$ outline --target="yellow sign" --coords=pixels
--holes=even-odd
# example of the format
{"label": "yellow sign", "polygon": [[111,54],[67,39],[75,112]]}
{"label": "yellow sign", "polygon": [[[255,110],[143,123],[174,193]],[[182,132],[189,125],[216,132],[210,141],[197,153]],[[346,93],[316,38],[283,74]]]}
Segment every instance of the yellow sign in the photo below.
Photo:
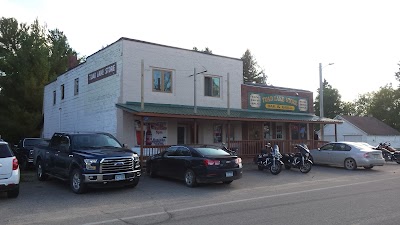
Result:
{"label": "yellow sign", "polygon": [[267,109],[278,110],[293,111],[296,109],[294,108],[296,107],[287,105],[271,104],[265,104],[265,106]]}

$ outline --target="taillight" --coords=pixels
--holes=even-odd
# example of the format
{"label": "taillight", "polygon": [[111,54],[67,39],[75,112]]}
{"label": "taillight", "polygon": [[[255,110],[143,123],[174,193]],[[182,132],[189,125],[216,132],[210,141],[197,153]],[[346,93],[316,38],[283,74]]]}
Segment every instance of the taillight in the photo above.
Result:
{"label": "taillight", "polygon": [[13,161],[12,168],[13,170],[17,170],[19,165],[18,166],[18,161],[14,156]]}
{"label": "taillight", "polygon": [[240,158],[236,158],[235,161],[236,164],[241,164],[242,163],[242,159]]}
{"label": "taillight", "polygon": [[363,157],[366,158],[370,158],[370,157],[369,153],[364,153]]}
{"label": "taillight", "polygon": [[216,165],[216,166],[220,165],[220,161],[218,160],[205,159],[204,162],[205,166],[209,166]]}

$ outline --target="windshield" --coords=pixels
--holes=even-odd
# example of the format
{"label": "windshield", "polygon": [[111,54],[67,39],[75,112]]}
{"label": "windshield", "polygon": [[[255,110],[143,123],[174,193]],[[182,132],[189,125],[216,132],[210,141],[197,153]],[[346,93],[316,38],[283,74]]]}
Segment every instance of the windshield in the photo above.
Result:
{"label": "windshield", "polygon": [[209,148],[195,148],[200,154],[210,156],[222,156],[226,155],[229,156],[230,154],[225,151],[221,149]]}
{"label": "windshield", "polygon": [[80,134],[78,135],[74,135],[72,138],[72,148],[75,149],[86,149],[107,148],[122,148],[122,147],[118,141],[114,138],[108,135],[104,134]]}
{"label": "windshield", "polygon": [[37,145],[41,143],[42,139],[25,139],[24,142],[24,146],[33,146]]}

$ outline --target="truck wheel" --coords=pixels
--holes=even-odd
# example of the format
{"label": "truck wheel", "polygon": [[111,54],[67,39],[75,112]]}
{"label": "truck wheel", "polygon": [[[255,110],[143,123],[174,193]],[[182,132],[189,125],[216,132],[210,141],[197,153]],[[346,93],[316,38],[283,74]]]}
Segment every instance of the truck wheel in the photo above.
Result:
{"label": "truck wheel", "polygon": [[77,194],[80,194],[85,192],[86,190],[86,184],[84,183],[84,179],[80,170],[79,169],[75,169],[71,172],[70,177],[70,186],[73,192]]}
{"label": "truck wheel", "polygon": [[128,184],[127,187],[132,188],[136,187],[137,186],[139,182],[139,178],[136,178]]}
{"label": "truck wheel", "polygon": [[38,160],[36,166],[37,164],[36,168],[36,171],[37,177],[39,181],[45,181],[48,177],[48,176],[45,172],[45,170],[43,164],[41,160]]}

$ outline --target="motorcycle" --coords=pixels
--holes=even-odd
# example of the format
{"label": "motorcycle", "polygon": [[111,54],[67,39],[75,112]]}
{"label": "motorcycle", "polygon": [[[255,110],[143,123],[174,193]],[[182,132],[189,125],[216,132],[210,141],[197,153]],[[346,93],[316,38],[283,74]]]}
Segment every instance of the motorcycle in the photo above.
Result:
{"label": "motorcycle", "polygon": [[400,164],[400,151],[398,151],[392,147],[391,148],[390,143],[384,142],[385,143],[381,143],[374,149],[380,150],[382,151],[382,155],[386,162],[387,161],[394,161]]}
{"label": "motorcycle", "polygon": [[300,172],[305,173],[306,173],[310,172],[313,163],[310,159],[310,152],[308,148],[305,144],[299,144],[301,145],[296,145],[295,148],[299,151],[296,153],[283,154],[282,161],[283,162],[286,169],[297,168],[299,168]]}
{"label": "motorcycle", "polygon": [[225,151],[229,153],[231,155],[237,156],[238,148],[227,148],[225,143],[222,143],[222,147],[221,148]]}
{"label": "motorcycle", "polygon": [[[265,169],[269,169],[271,173],[271,174],[276,175],[280,173],[282,169],[283,164],[284,163],[280,160],[282,156],[280,153],[278,145],[274,145],[274,147],[272,147],[269,143],[266,145],[266,149],[262,149],[260,154],[259,155],[255,157],[254,161],[257,165],[259,170],[261,171]],[[270,153],[268,153],[268,148],[270,151]]]}

